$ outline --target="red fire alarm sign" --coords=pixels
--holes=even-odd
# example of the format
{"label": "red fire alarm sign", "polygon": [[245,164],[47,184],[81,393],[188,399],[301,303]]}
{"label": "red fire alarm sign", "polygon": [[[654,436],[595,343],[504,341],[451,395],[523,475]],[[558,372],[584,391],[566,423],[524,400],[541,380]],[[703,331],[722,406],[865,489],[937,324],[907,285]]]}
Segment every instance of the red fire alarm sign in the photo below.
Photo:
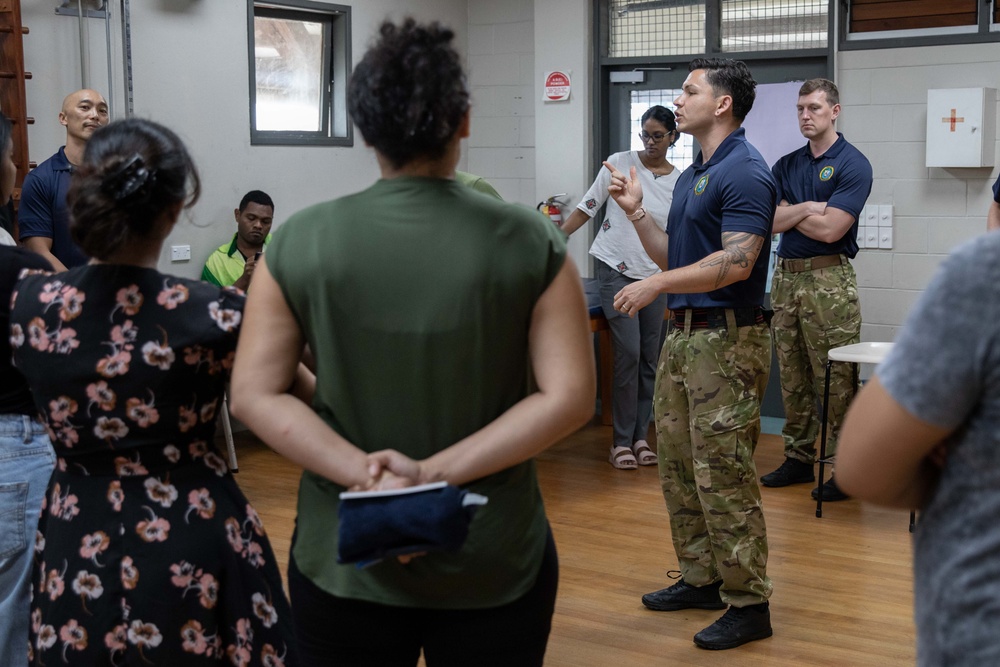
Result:
{"label": "red fire alarm sign", "polygon": [[564,101],[569,99],[571,90],[571,82],[569,74],[561,71],[555,71],[545,74],[544,91],[544,98],[545,102]]}

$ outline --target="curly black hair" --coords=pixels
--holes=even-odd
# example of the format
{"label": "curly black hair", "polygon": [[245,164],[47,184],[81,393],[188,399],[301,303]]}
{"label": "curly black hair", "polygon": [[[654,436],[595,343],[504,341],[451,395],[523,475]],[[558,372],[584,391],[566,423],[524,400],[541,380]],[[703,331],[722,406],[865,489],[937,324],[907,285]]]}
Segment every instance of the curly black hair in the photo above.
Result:
{"label": "curly black hair", "polygon": [[470,106],[469,94],[459,55],[451,45],[455,33],[436,22],[422,26],[409,17],[400,26],[387,21],[381,25],[375,42],[355,68],[348,87],[348,108],[365,141],[398,168],[420,157],[435,159],[443,155],[449,141],[453,138]]}

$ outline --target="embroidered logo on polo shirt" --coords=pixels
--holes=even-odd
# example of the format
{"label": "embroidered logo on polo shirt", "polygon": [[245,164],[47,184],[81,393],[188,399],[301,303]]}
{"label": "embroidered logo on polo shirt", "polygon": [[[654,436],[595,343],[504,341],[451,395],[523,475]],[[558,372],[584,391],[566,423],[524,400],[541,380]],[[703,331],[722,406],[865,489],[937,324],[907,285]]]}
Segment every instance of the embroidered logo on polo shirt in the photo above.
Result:
{"label": "embroidered logo on polo shirt", "polygon": [[830,180],[834,173],[834,166],[826,166],[819,172],[819,179],[824,182]]}
{"label": "embroidered logo on polo shirt", "polygon": [[694,187],[694,191],[695,195],[702,195],[706,188],[709,178],[709,174],[706,174],[699,179]]}
{"label": "embroidered logo on polo shirt", "polygon": [[592,198],[587,200],[586,200],[585,204],[588,210],[593,210],[596,206],[596,200]]}
{"label": "embroidered logo on polo shirt", "polygon": [[602,224],[602,228],[604,231],[608,231],[610,229],[611,225],[609,219],[605,219],[603,223]]}
{"label": "embroidered logo on polo shirt", "polygon": [[625,262],[623,261],[617,265],[617,269],[618,269],[620,273],[624,273],[628,268]]}

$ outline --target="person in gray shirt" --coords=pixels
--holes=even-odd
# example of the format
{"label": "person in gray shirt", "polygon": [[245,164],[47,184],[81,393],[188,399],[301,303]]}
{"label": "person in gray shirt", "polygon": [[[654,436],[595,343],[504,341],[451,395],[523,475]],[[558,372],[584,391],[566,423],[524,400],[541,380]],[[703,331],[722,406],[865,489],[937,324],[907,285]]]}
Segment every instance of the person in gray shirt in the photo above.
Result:
{"label": "person in gray shirt", "polygon": [[914,591],[918,665],[1000,665],[1000,460],[1000,268],[1000,235],[986,234],[952,251],[911,313],[890,354],[854,402],[844,423],[837,463],[837,482],[850,495],[883,505],[922,510],[914,538]]}

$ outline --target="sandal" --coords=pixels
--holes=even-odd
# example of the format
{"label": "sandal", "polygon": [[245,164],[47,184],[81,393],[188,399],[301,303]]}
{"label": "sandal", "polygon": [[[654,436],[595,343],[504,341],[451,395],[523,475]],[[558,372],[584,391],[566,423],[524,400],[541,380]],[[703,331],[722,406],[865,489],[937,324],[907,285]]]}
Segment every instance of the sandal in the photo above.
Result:
{"label": "sandal", "polygon": [[609,457],[609,461],[614,468],[621,470],[633,470],[637,468],[637,460],[629,447],[620,446],[611,448]]}
{"label": "sandal", "polygon": [[646,466],[658,464],[658,459],[656,453],[652,451],[648,444],[645,440],[639,440],[632,444],[632,451],[639,465]]}

